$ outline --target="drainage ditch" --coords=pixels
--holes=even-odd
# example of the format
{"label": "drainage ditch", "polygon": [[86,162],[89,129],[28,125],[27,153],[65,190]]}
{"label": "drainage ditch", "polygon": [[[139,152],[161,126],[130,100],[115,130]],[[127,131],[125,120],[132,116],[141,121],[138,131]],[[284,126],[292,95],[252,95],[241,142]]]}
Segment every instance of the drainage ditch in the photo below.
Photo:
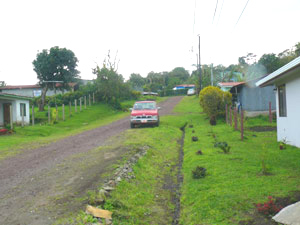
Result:
{"label": "drainage ditch", "polygon": [[180,206],[181,192],[181,187],[183,180],[182,167],[184,155],[184,150],[183,152],[184,145],[185,133],[185,129],[187,125],[187,123],[186,123],[179,129],[182,131],[182,135],[180,141],[179,158],[177,168],[177,173],[176,178],[177,176],[177,182],[175,186],[175,195],[173,199],[175,206],[173,218],[172,225],[177,225],[179,224],[181,205]]}

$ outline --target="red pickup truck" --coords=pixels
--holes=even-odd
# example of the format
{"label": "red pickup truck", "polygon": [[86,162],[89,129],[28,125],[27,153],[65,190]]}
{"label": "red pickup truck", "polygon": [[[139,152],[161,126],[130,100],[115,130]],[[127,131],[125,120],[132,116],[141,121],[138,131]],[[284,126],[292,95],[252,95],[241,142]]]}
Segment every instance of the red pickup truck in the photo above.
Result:
{"label": "red pickup truck", "polygon": [[151,124],[155,126],[159,126],[159,115],[158,111],[160,108],[159,106],[158,108],[155,101],[137,101],[131,109],[130,125],[132,129],[133,127],[134,129],[135,125],[144,124]]}

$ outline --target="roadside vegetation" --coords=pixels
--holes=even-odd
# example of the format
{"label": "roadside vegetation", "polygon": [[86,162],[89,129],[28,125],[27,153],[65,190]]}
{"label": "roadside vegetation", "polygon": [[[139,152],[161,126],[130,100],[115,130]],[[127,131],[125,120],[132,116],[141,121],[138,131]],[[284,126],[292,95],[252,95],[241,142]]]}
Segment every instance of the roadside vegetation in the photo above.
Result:
{"label": "roadside vegetation", "polygon": [[[300,185],[300,152],[298,148],[286,145],[284,150],[280,150],[280,144],[276,140],[276,123],[269,124],[267,117],[245,118],[245,139],[241,141],[240,132],[226,124],[224,119],[218,118],[216,127],[209,125],[209,117],[203,113],[199,105],[199,99],[195,97],[185,97],[174,109],[175,115],[161,117],[161,127],[128,130],[125,145],[130,146],[150,146],[148,153],[132,168],[135,178],[128,181],[122,180],[106,201],[104,208],[113,212],[113,224],[171,224],[174,220],[178,208],[173,200],[180,197],[180,215],[179,224],[246,224],[266,220],[266,224],[271,224],[269,215],[275,212],[268,212],[257,203],[272,202],[277,199],[289,196],[293,198]],[[181,129],[186,123],[184,145],[184,156],[182,172],[184,178],[180,190],[176,189],[179,164],[180,140],[182,136]],[[227,151],[223,151],[215,142],[226,143]],[[81,213],[77,220],[84,224],[85,213]]]}
{"label": "roadside vegetation", "polygon": [[[198,99],[194,98],[186,98],[175,108],[176,112],[183,114],[187,121],[192,127],[187,126],[184,147],[184,160],[183,167],[184,179],[182,187],[181,209],[181,216],[180,223],[185,224],[237,224],[248,219],[253,220],[253,214],[257,211],[254,204],[267,201],[269,196],[283,197],[293,195],[293,192],[299,190],[300,166],[300,152],[298,148],[287,145],[285,150],[280,150],[280,144],[276,140],[276,131],[257,132],[249,130],[250,127],[269,127],[268,118],[263,116],[255,118],[247,118],[245,121],[245,140],[241,141],[240,136],[240,132],[227,125],[224,120],[219,120],[217,126],[209,126],[209,120],[198,105]],[[198,165],[207,169],[205,178],[201,179],[193,179],[192,172]],[[219,148],[214,147],[215,139],[219,141],[226,142],[231,147],[229,154],[226,154]],[[191,141],[193,136],[197,136],[199,140],[196,142]],[[200,149],[203,155],[196,154]],[[274,122],[271,126],[276,126]]]}
{"label": "roadside vegetation", "polygon": [[[54,123],[48,124],[48,111],[39,112],[38,107],[35,107],[35,126],[27,126],[23,127],[17,126],[14,129],[14,133],[6,135],[0,136],[0,160],[18,153],[23,149],[30,148],[34,148],[62,138],[101,126],[105,125],[129,115],[128,108],[132,107],[135,100],[127,100],[120,103],[122,107],[122,110],[117,110],[110,105],[105,103],[97,103],[86,109],[83,108],[82,112],[79,111],[79,105],[77,113],[75,113],[73,105],[72,109],[72,115],[69,114],[69,107],[65,107],[66,120],[62,122],[62,110],[61,106],[58,106],[59,120]],[[167,98],[155,97],[150,97],[156,99],[157,103],[164,100]],[[148,98],[146,97],[140,97],[141,100]]]}

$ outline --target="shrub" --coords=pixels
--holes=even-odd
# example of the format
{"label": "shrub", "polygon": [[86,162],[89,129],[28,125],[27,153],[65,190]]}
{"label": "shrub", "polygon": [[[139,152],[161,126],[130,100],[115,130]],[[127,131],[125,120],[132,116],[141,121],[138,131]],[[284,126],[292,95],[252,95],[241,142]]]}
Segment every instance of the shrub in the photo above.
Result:
{"label": "shrub", "polygon": [[223,150],[224,153],[226,154],[230,152],[230,148],[232,147],[228,146],[227,142],[215,142],[214,147],[217,147]]}
{"label": "shrub", "polygon": [[231,93],[222,91],[218,87],[208,86],[201,91],[199,97],[200,101],[200,105],[202,106],[204,112],[209,116],[211,125],[216,125],[216,120],[217,116],[224,116],[225,114],[225,105],[227,104],[229,108],[231,105],[231,101],[232,97]]}
{"label": "shrub", "polygon": [[269,196],[268,199],[268,201],[263,203],[259,203],[255,205],[258,212],[268,216],[270,215],[273,216],[277,213],[282,209],[282,206],[278,205],[276,205],[276,203],[275,198],[274,200],[272,196]]}
{"label": "shrub", "polygon": [[198,166],[192,171],[193,177],[195,179],[204,178],[206,175],[206,169],[202,167]]}

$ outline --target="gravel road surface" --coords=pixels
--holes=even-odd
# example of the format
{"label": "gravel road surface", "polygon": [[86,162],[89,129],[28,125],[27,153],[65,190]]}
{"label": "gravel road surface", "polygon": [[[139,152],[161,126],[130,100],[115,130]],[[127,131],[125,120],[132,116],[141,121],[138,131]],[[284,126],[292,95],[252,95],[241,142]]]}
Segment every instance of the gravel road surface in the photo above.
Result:
{"label": "gravel road surface", "polygon": [[[63,139],[45,146],[31,150],[25,150],[21,153],[13,157],[4,160],[0,162],[0,224],[11,225],[32,225],[51,224],[59,218],[78,212],[86,202],[79,198],[86,195],[86,191],[97,186],[112,169],[112,165],[116,163],[123,158],[125,154],[130,154],[130,149],[125,149],[121,147],[122,137],[121,133],[130,128],[129,117],[116,121],[108,125],[100,127],[72,136]],[[161,116],[166,115],[171,113],[173,108],[183,97],[172,97],[159,104],[162,108],[160,112]],[[102,150],[98,147],[106,145],[111,138],[115,138],[114,142],[120,142],[117,148]]]}

